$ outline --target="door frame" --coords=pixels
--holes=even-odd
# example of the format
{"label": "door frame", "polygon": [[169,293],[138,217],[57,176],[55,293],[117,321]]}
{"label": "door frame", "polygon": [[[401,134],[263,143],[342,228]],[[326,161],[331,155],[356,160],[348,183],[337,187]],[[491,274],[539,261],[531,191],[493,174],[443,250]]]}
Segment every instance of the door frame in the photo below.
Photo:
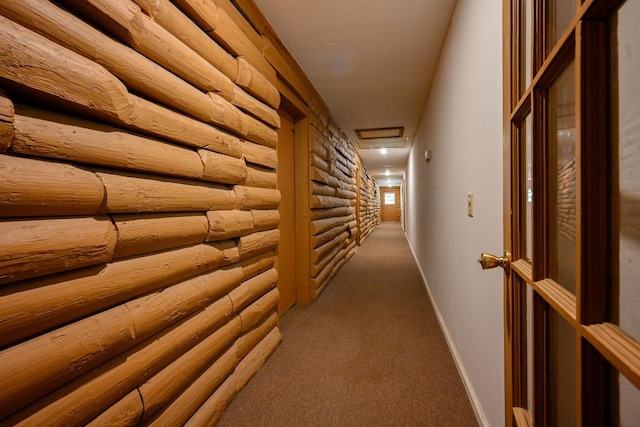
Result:
{"label": "door frame", "polygon": [[292,117],[294,121],[294,180],[292,184],[294,188],[295,222],[295,270],[296,304],[307,304],[311,303],[310,284],[310,237],[309,233],[310,215],[309,164],[309,129],[310,125],[309,118],[310,112],[308,107],[289,87],[279,76],[276,86],[281,96],[280,108]]}

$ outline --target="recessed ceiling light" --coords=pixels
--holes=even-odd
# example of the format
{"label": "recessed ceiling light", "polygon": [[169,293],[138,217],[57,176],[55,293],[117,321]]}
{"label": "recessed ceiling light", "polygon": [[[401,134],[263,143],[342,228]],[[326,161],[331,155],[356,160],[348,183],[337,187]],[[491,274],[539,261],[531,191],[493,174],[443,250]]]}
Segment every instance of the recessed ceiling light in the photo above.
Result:
{"label": "recessed ceiling light", "polygon": [[385,173],[386,176],[389,176],[390,175],[390,171],[388,169]]}
{"label": "recessed ceiling light", "polygon": [[381,150],[380,148],[380,153],[384,155],[387,154],[388,150],[386,148],[382,148]]}

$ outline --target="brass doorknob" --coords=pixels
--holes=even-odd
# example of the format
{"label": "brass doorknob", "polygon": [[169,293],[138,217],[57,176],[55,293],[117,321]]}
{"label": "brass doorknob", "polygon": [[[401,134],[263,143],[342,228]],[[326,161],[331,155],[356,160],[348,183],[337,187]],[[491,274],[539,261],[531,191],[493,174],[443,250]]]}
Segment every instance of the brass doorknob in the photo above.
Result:
{"label": "brass doorknob", "polygon": [[510,274],[510,262],[511,254],[505,250],[503,257],[498,257],[494,255],[483,252],[478,260],[481,265],[483,269],[489,269],[497,267],[502,267],[507,275]]}

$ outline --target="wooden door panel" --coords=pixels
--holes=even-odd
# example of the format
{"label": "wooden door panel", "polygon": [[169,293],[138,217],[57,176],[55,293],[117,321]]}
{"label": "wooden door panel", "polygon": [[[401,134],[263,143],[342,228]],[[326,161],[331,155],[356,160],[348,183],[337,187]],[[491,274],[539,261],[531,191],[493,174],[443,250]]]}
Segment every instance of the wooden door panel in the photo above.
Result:
{"label": "wooden door panel", "polygon": [[638,129],[640,122],[640,84],[638,80],[640,53],[632,55],[640,41],[640,0],[505,0],[505,116],[505,249],[513,255],[505,282],[505,335],[506,425],[612,425],[640,418],[640,386],[640,303],[637,270],[640,243],[640,210],[629,207],[638,205],[640,186],[640,139]]}
{"label": "wooden door panel", "polygon": [[280,240],[278,248],[278,258],[277,265],[279,276],[278,286],[280,294],[278,312],[280,316],[296,303],[296,285],[295,281],[296,255],[295,214],[295,185],[291,185],[295,178],[294,161],[295,157],[294,130],[294,119],[284,111],[279,110],[281,126],[278,132],[278,144],[277,148],[278,164],[278,188],[281,193],[281,201],[279,207],[280,221],[279,225],[280,235]]}

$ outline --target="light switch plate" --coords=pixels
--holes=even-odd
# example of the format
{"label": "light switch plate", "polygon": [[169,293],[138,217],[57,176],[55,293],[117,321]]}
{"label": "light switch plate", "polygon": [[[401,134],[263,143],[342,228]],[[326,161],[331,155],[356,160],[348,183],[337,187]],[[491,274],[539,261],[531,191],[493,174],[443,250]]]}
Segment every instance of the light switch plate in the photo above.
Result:
{"label": "light switch plate", "polygon": [[468,215],[469,217],[473,217],[474,215],[473,197],[473,193],[468,193],[468,200],[467,198],[468,206]]}

